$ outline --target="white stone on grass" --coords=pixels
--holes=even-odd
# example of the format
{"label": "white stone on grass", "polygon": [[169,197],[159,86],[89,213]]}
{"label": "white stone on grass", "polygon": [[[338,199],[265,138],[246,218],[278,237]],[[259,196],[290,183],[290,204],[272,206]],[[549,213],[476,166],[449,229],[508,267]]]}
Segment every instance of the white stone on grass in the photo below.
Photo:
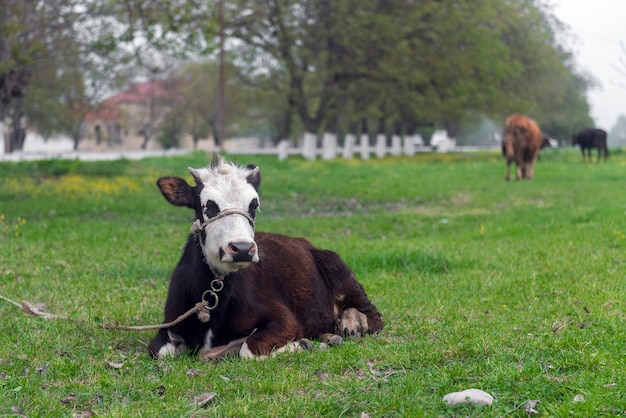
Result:
{"label": "white stone on grass", "polygon": [[472,388],[463,391],[450,393],[443,397],[443,401],[448,403],[450,405],[470,404],[477,405],[487,405],[491,406],[493,402],[494,398],[489,394],[481,390]]}

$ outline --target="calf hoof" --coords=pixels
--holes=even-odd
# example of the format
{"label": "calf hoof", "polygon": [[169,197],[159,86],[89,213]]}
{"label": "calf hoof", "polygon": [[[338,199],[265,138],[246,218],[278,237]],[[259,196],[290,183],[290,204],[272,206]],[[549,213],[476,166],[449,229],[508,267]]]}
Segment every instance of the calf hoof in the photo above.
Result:
{"label": "calf hoof", "polygon": [[342,312],[337,324],[337,333],[341,336],[346,337],[350,336],[351,337],[359,338],[368,332],[368,323],[367,316],[359,311],[355,308],[348,308]]}
{"label": "calf hoof", "polygon": [[327,344],[331,346],[339,346],[343,343],[343,338],[340,336],[336,334],[330,333],[325,333],[320,336],[320,342]]}
{"label": "calf hoof", "polygon": [[201,359],[204,361],[218,361],[229,355],[235,355],[239,354],[241,349],[247,338],[247,337],[232,341],[227,344],[220,346],[214,347],[210,349],[202,349],[199,354]]}
{"label": "calf hoof", "polygon": [[302,338],[301,340],[297,341],[297,342],[300,346],[301,349],[306,351],[310,351],[314,349],[314,345],[312,341],[306,338]]}
{"label": "calf hoof", "polygon": [[[290,353],[306,351],[310,351],[314,349],[314,344],[310,340],[306,338],[301,339],[296,341],[292,341],[283,346],[282,346],[271,351],[270,356],[273,357],[279,354],[284,353]],[[251,359],[262,360],[267,358],[267,355],[256,355],[252,352],[248,346],[247,342],[244,341],[241,345],[239,351],[240,357],[247,359]]]}
{"label": "calf hoof", "polygon": [[296,341],[293,341],[283,346],[272,351],[272,355],[281,354],[279,353],[287,352],[294,353],[292,352],[310,351],[314,349],[314,344],[310,340],[306,338],[301,339]]}

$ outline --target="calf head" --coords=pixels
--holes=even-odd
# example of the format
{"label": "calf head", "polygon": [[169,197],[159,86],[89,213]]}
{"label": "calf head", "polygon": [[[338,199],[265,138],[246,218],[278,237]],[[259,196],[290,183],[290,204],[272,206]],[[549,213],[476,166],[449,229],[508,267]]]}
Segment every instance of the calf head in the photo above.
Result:
{"label": "calf head", "polygon": [[195,181],[195,186],[189,185],[184,179],[177,177],[162,177],[157,181],[157,185],[165,198],[173,205],[189,207],[195,211],[195,221],[191,232],[196,233],[206,262],[217,274],[225,274],[246,267],[259,260],[257,246],[254,240],[254,220],[259,204],[258,190],[260,183],[260,172],[257,166],[251,165],[240,167],[225,162],[219,157],[215,157],[209,167],[197,169],[188,168]]}

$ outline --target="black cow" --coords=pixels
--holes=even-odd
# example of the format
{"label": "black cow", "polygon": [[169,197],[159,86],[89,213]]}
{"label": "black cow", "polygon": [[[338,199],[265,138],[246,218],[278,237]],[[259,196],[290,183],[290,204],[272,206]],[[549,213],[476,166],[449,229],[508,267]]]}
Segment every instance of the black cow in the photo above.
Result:
{"label": "black cow", "polygon": [[591,160],[591,152],[592,148],[597,148],[598,152],[597,157],[597,161],[599,162],[602,154],[605,161],[609,158],[609,153],[607,145],[607,134],[605,130],[594,128],[586,128],[572,135],[572,146],[579,145],[582,153],[583,161],[585,161],[585,152],[587,149],[587,155],[590,162]]}

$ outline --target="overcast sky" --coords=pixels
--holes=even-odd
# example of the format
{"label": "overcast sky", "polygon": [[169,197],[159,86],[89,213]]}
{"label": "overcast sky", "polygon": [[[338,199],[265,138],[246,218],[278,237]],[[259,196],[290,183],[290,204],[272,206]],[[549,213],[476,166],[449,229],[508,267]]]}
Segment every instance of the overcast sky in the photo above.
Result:
{"label": "overcast sky", "polygon": [[[600,81],[601,86],[589,92],[588,97],[591,108],[591,114],[597,126],[608,131],[615,125],[618,115],[622,114],[626,115],[626,87],[619,87],[618,83],[626,86],[626,75],[622,75],[614,68],[620,65],[618,60],[626,61],[626,53],[620,48],[620,41],[626,46],[626,0],[551,0],[554,14],[557,18],[568,26],[576,41],[566,44],[575,54],[578,67],[591,73]],[[626,73],[626,64],[623,69]]]}

